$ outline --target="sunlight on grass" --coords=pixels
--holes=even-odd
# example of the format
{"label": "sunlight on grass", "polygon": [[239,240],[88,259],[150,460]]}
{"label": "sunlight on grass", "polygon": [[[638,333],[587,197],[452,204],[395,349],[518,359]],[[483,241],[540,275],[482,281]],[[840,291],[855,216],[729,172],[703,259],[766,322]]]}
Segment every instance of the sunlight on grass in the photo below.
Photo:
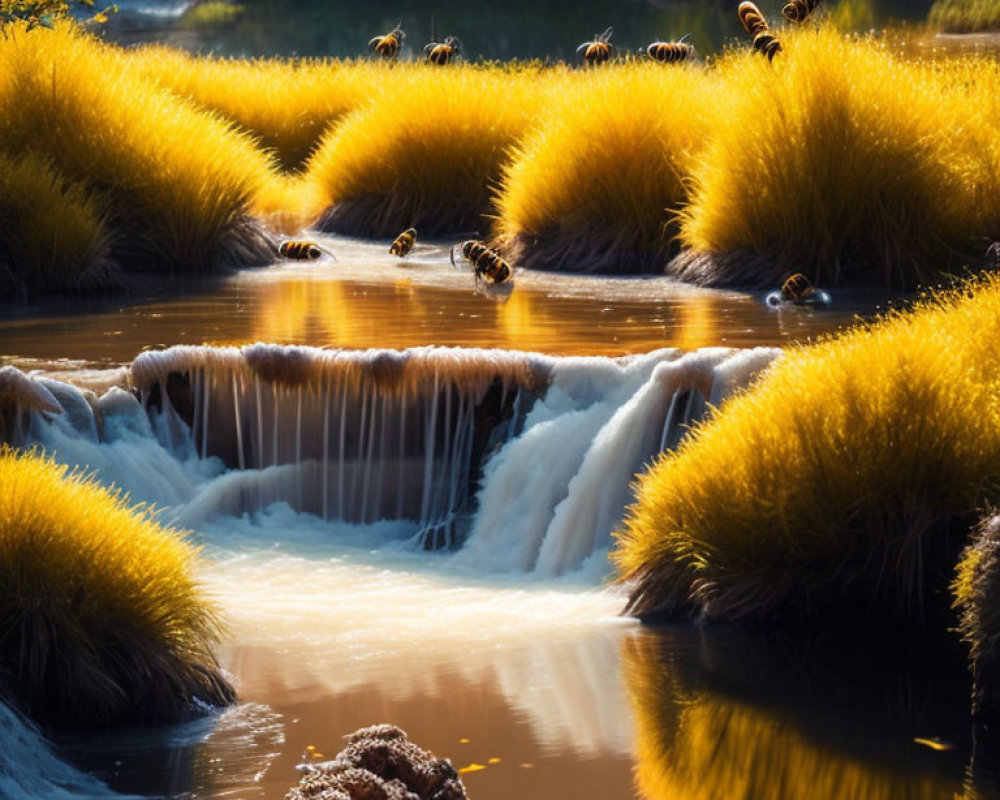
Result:
{"label": "sunlight on grass", "polygon": [[179,272],[203,272],[221,267],[265,263],[273,251],[248,218],[249,204],[271,175],[269,159],[217,117],[202,113],[133,75],[114,50],[66,28],[29,35],[12,36],[0,44],[0,68],[6,78],[0,88],[0,151],[17,156],[33,151],[45,157],[68,179],[92,189],[107,200],[109,220],[113,228],[112,256],[128,267]]}
{"label": "sunlight on grass", "polygon": [[250,60],[198,57],[164,46],[147,46],[128,53],[126,58],[139,75],[191,101],[200,108],[217,113],[254,137],[264,149],[273,150],[283,168],[294,171],[301,168],[329,127],[364,102],[383,81],[395,77],[384,64],[363,61],[352,62],[270,59]]}
{"label": "sunlight on grass", "polygon": [[[721,61],[717,75],[727,88],[712,95],[727,123],[718,127],[692,175],[694,186],[691,205],[682,212],[682,241],[689,250],[670,270],[680,278],[697,282],[760,286],[775,285],[790,272],[801,271],[821,285],[876,285],[905,290],[933,282],[941,272],[983,257],[986,236],[997,231],[1000,214],[992,154],[982,144],[997,139],[992,124],[960,84],[935,79],[929,71],[891,56],[879,41],[847,38],[827,28],[785,36],[783,56],[770,64],[749,54],[731,53]],[[989,178],[992,194],[985,198],[980,186]]]}
{"label": "sunlight on grass", "polygon": [[548,89],[559,72],[529,67],[508,70],[458,65],[443,71],[433,66],[412,64],[396,70],[371,103],[355,111],[326,135],[308,166],[308,175],[325,193],[331,207],[322,224],[325,229],[357,235],[394,237],[401,231],[414,225],[423,236],[488,230],[492,193],[508,150],[528,126],[536,111],[545,105]]}
{"label": "sunlight on grass", "polygon": [[160,526],[144,508],[130,508],[124,497],[40,456],[1,449],[0,458],[0,683],[35,720],[73,728],[175,721],[192,712],[194,697],[211,704],[231,703],[233,692],[219,671],[210,647],[218,638],[218,622],[191,575],[199,552],[175,532]]}
{"label": "sunlight on grass", "polygon": [[750,390],[729,401],[674,452],[660,458],[637,482],[637,500],[628,515],[614,556],[623,580],[635,581],[629,605],[633,613],[697,614],[710,618],[838,617],[856,609],[868,616],[917,621],[935,589],[947,584],[973,514],[997,489],[1000,478],[1000,405],[995,384],[1000,365],[996,319],[1000,309],[1000,279],[989,278],[969,291],[926,302],[916,313],[900,315],[820,344],[789,349]]}
{"label": "sunlight on grass", "polygon": [[951,33],[967,33],[1000,30],[1000,2],[996,0],[936,0],[931,7],[928,16],[928,22],[934,28]]}
{"label": "sunlight on grass", "polygon": [[690,173],[690,160],[712,128],[722,121],[712,115],[716,85],[700,68],[685,66],[665,70],[662,65],[634,62],[620,68],[567,76],[534,130],[515,148],[500,191],[498,232],[512,258],[522,266],[577,271],[612,272],[663,271],[672,247],[674,211],[686,201],[685,176]]}

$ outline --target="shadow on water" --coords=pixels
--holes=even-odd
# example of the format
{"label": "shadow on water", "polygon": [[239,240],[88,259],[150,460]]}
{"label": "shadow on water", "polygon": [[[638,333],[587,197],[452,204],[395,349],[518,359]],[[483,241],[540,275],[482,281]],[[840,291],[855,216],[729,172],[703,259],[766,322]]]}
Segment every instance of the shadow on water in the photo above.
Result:
{"label": "shadow on water", "polygon": [[685,626],[645,632],[622,643],[625,680],[637,721],[636,782],[639,794],[647,800],[749,798],[787,799],[811,797],[835,800],[842,798],[984,798],[996,796],[996,743],[986,741],[985,730],[973,732],[968,707],[969,681],[960,651],[932,656],[897,641],[845,641],[820,636],[808,641],[766,633],[714,628],[705,631]]}
{"label": "shadow on water", "polygon": [[265,705],[242,704],[195,721],[154,731],[141,730],[113,732],[96,736],[67,737],[58,742],[62,752],[73,764],[100,779],[120,793],[160,797],[202,797],[221,783],[231,795],[245,798],[262,797],[259,781],[279,752],[284,739],[284,731],[280,716]]}
{"label": "shadow on water", "polygon": [[[366,44],[373,35],[390,30],[400,21],[408,37],[403,57],[418,57],[423,43],[452,34],[461,38],[468,59],[530,59],[575,60],[575,47],[610,25],[614,27],[614,43],[621,49],[633,51],[657,39],[675,39],[688,33],[701,54],[717,52],[730,39],[744,36],[735,15],[737,0],[584,0],[571,4],[554,0],[513,0],[503,3],[470,3],[459,0],[410,0],[404,3],[375,0],[363,4],[322,0],[248,0],[238,3],[242,10],[230,22],[196,23],[195,16],[187,12],[194,0],[125,0],[118,4],[121,10],[104,32],[109,39],[126,44],[160,41],[196,51],[238,56],[280,55],[354,57],[366,55]],[[903,21],[924,20],[930,0],[840,0],[839,5],[850,1],[852,26],[861,29]],[[770,18],[779,20],[782,0],[760,0],[759,5]]]}

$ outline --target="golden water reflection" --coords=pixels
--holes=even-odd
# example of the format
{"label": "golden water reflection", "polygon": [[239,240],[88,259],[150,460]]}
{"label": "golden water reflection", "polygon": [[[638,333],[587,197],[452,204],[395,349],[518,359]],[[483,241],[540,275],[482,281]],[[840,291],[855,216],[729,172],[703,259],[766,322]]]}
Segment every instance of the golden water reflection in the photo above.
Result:
{"label": "golden water reflection", "polygon": [[840,299],[832,310],[789,309],[775,312],[758,296],[680,286],[662,278],[625,281],[538,275],[518,280],[513,292],[497,298],[476,293],[469,277],[451,271],[385,270],[369,279],[341,271],[306,273],[273,268],[239,275],[213,288],[189,295],[136,297],[80,307],[80,303],[43,309],[0,309],[0,359],[19,362],[65,359],[111,365],[127,364],[142,350],[180,344],[243,344],[258,341],[327,347],[400,348],[423,345],[512,348],[561,355],[620,355],[667,347],[783,345],[853,325],[859,313],[872,313],[876,301]]}
{"label": "golden water reflection", "polygon": [[[932,678],[925,682],[902,669],[895,673],[859,665],[853,676],[840,665],[824,665],[822,655],[806,654],[810,646],[783,648],[761,640],[704,639],[679,643],[669,634],[633,637],[622,642],[625,679],[636,720],[636,787],[644,800],[718,800],[754,798],[797,800],[808,797],[836,800],[907,798],[914,800],[954,800],[973,790],[964,781],[969,755],[969,723],[963,707],[943,714],[938,682]],[[920,736],[942,735],[949,748],[937,751],[918,744]]]}

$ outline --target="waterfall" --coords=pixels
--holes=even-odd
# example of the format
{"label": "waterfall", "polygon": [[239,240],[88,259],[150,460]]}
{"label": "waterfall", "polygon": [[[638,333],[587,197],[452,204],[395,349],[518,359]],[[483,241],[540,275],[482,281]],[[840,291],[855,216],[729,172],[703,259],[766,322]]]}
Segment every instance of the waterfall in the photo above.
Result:
{"label": "waterfall", "polygon": [[168,521],[196,529],[215,516],[255,515],[278,502],[323,521],[367,526],[388,519],[412,522],[417,547],[458,551],[455,562],[478,570],[528,572],[551,576],[578,571],[594,558],[601,560],[630,499],[633,477],[663,451],[676,447],[688,428],[770,362],[778,350],[709,348],[688,353],[668,348],[630,357],[556,357],[513,351],[428,347],[403,350],[330,350],[257,344],[241,348],[179,347],[141,354],[132,364],[127,383],[101,395],[8,368],[0,369],[0,435],[18,446],[39,444],[60,461],[94,471],[100,481],[128,490],[132,498],[164,507]]}

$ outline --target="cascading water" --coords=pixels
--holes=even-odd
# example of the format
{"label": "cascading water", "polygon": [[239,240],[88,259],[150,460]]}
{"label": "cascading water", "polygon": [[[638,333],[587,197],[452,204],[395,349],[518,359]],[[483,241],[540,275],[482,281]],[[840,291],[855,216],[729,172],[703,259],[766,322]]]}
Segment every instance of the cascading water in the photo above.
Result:
{"label": "cascading water", "polygon": [[60,382],[30,377],[8,367],[0,371],[0,416],[7,438],[19,445],[40,444],[60,461],[96,471],[98,479],[165,508],[175,523],[194,527],[215,516],[253,515],[278,502],[322,520],[370,525],[383,519],[410,522],[423,548],[459,549],[457,564],[487,571],[536,572],[547,577],[577,571],[594,557],[600,564],[630,497],[630,481],[658,452],[675,447],[688,426],[772,361],[778,350],[712,348],[686,353],[667,349],[625,358],[560,358],[513,351],[425,348],[396,351],[349,351],[257,345],[241,348],[178,347],[142,354],[132,363],[129,391],[115,387],[99,398]]}
{"label": "cascading water", "polygon": [[[660,452],[677,446],[689,425],[773,360],[776,349],[661,351],[621,358],[555,357],[513,351],[425,348],[396,351],[343,351],[259,345],[242,348],[179,347],[138,356],[124,381],[101,394],[7,367],[0,370],[0,438],[19,446],[35,446],[162,510],[163,520],[193,530],[211,549],[200,579],[220,602],[237,647],[226,659],[251,687],[267,686],[279,652],[281,687],[349,694],[358,679],[406,693],[410,681],[456,669],[476,686],[496,684],[510,707],[525,708],[537,739],[552,754],[585,743],[594,752],[625,754],[628,748],[627,704],[609,689],[605,673],[587,675],[596,662],[617,672],[621,596],[594,588],[606,571],[612,533],[630,500],[632,479]],[[572,719],[573,734],[554,735],[554,719]],[[420,664],[398,676],[401,659]],[[431,560],[423,549],[443,551]],[[539,695],[527,701],[529,683]],[[539,684],[538,669],[552,680]]]}

